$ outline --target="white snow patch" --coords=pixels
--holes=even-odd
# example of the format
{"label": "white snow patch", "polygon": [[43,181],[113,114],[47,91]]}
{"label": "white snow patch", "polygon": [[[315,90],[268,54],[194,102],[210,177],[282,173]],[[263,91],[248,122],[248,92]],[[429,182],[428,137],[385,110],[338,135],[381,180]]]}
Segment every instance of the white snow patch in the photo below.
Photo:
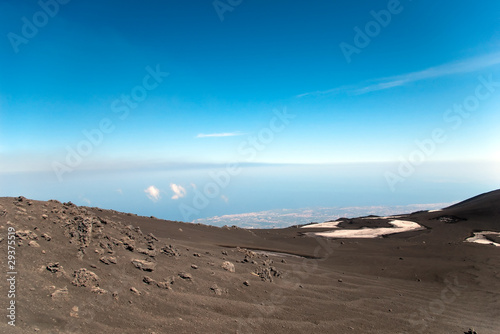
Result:
{"label": "white snow patch", "polygon": [[429,213],[436,212],[444,211],[441,209],[437,209],[435,210],[428,210]]}
{"label": "white snow patch", "polygon": [[343,221],[334,221],[336,222],[331,222],[317,223],[304,226],[300,227],[303,228],[338,228],[338,224],[339,224]]}
{"label": "white snow patch", "polygon": [[317,236],[337,238],[376,238],[384,235],[426,229],[419,224],[411,221],[398,220],[394,220],[389,222],[389,223],[395,227],[370,228],[354,229],[345,229],[323,232],[311,233]]}
{"label": "white snow patch", "polygon": [[487,239],[485,235],[493,235],[500,236],[499,232],[484,231],[482,232],[476,232],[473,237],[470,237],[465,240],[465,242],[470,242],[482,244],[492,245],[500,247],[500,244]]}

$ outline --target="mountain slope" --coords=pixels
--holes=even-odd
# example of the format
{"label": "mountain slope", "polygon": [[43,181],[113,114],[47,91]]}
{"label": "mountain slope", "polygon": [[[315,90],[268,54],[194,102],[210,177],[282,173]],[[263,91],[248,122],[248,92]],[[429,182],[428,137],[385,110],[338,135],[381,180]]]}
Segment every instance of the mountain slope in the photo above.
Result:
{"label": "mountain slope", "polygon": [[[15,298],[8,297],[9,286],[2,284],[0,301],[3,311],[15,299],[16,328],[0,322],[0,333],[11,333],[302,333],[306,332],[401,333],[436,332],[462,333],[472,326],[481,334],[497,333],[500,326],[500,254],[499,248],[461,242],[473,227],[493,224],[495,217],[472,214],[479,208],[484,213],[489,202],[496,211],[496,203],[489,194],[473,202],[472,210],[467,206],[467,219],[451,224],[434,219],[455,210],[457,214],[466,212],[463,205],[440,212],[406,215],[429,226],[429,230],[405,233],[381,239],[330,240],[303,236],[297,228],[266,230],[248,230],[237,228],[221,228],[170,221],[52,201],[43,202],[22,198],[0,198],[0,245],[7,251],[9,230],[15,230]],[[2,268],[7,268],[7,256],[1,256]]]}
{"label": "mountain slope", "polygon": [[444,209],[449,212],[453,212],[457,214],[466,215],[474,214],[487,215],[500,215],[500,189],[493,191],[481,194],[448,207]]}

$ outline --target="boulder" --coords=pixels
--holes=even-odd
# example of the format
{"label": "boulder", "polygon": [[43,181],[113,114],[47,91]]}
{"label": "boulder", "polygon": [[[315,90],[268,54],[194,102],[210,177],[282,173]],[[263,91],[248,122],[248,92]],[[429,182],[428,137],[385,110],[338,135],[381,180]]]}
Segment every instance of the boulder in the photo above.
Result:
{"label": "boulder", "polygon": [[174,247],[171,245],[167,245],[162,248],[161,247],[161,252],[169,256],[174,257],[178,257],[180,256],[180,252]]}
{"label": "boulder", "polygon": [[38,240],[38,238],[37,234],[32,231],[28,230],[20,230],[16,232],[16,237],[21,240]]}
{"label": "boulder", "polygon": [[37,241],[32,240],[31,239],[28,243],[29,246],[37,248],[41,246],[36,242]]}
{"label": "boulder", "polygon": [[103,263],[107,265],[113,264],[117,264],[117,260],[116,257],[110,256],[104,256],[99,259],[102,263]]}
{"label": "boulder", "polygon": [[99,285],[99,277],[93,272],[85,268],[80,268],[82,269],[76,270],[73,274],[73,279],[71,283],[76,286],[81,287],[95,287]]}
{"label": "boulder", "polygon": [[133,265],[137,268],[141,270],[150,272],[154,270],[155,270],[156,264],[155,262],[145,260],[135,259],[131,261]]}
{"label": "boulder", "polygon": [[192,276],[190,273],[182,272],[181,272],[177,275],[183,279],[190,280],[192,280]]}
{"label": "boulder", "polygon": [[234,264],[228,261],[224,261],[221,266],[222,266],[223,269],[230,272],[234,273],[235,272],[235,268]]}

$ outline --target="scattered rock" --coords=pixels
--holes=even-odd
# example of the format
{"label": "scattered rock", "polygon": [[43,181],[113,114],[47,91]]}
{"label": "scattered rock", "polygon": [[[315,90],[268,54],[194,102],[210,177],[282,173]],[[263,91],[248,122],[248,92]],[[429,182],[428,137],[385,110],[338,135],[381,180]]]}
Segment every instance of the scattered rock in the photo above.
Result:
{"label": "scattered rock", "polygon": [[112,244],[112,245],[108,243],[111,247],[111,249],[113,245],[118,246],[124,245],[123,244],[123,242],[113,237],[109,236],[105,236],[105,239],[109,240]]}
{"label": "scattered rock", "polygon": [[[261,265],[266,266],[271,266],[269,265],[273,264],[273,260],[271,259],[267,259],[261,263],[263,264]],[[267,258],[267,253],[266,256]]]}
{"label": "scattered rock", "polygon": [[190,280],[192,280],[192,275],[189,273],[183,272],[181,272],[177,275],[183,279]]}
{"label": "scattered rock", "polygon": [[234,264],[228,261],[224,261],[221,266],[223,266],[221,267],[227,271],[234,273],[235,272],[235,268]]}
{"label": "scattered rock", "polygon": [[79,316],[78,314],[79,310],[78,306],[73,306],[70,312],[70,316],[73,317],[78,318]]}
{"label": "scattered rock", "polygon": [[219,288],[217,284],[213,284],[210,288],[210,290],[212,290],[215,294],[220,296],[221,294],[222,296],[223,290],[220,288]]}
{"label": "scattered rock", "polygon": [[149,232],[148,237],[152,239],[152,240],[159,241],[159,239],[151,233],[150,234]]}
{"label": "scattered rock", "polygon": [[477,334],[477,332],[475,330],[471,329],[470,329],[466,332],[463,333],[466,334]]}
{"label": "scattered rock", "polygon": [[32,247],[35,247],[36,248],[41,246],[36,242],[37,241],[32,240],[28,242],[28,245]]}
{"label": "scattered rock", "polygon": [[102,294],[106,294],[107,292],[107,291],[103,289],[96,286],[92,287],[91,290],[92,292],[100,295]]}
{"label": "scattered rock", "polygon": [[51,294],[51,298],[58,299],[60,298],[64,298],[68,296],[68,291],[67,287],[64,287],[66,288],[58,289]]}
{"label": "scattered rock", "polygon": [[160,288],[170,290],[171,288],[169,283],[167,282],[161,281],[163,282],[157,282],[156,285]]}
{"label": "scattered rock", "polygon": [[154,284],[156,284],[156,281],[150,277],[148,276],[144,276],[143,278],[143,282],[149,285]]}
{"label": "scattered rock", "polygon": [[116,257],[110,256],[104,256],[99,259],[102,263],[103,263],[107,265],[113,264],[117,264],[117,260]]}
{"label": "scattered rock", "polygon": [[444,215],[431,219],[438,220],[444,223],[451,224],[458,223],[458,222],[467,220],[467,219],[451,215]]}
{"label": "scattered rock", "polygon": [[16,232],[16,237],[20,240],[38,240],[38,238],[37,234],[32,231],[28,230],[20,230]]}
{"label": "scattered rock", "polygon": [[243,285],[248,286],[250,285],[249,281],[245,281],[244,280]]}
{"label": "scattered rock", "polygon": [[93,272],[85,268],[80,268],[82,269],[76,270],[73,274],[73,279],[71,283],[76,286],[81,287],[95,287],[99,285],[99,277]]}
{"label": "scattered rock", "polygon": [[46,269],[53,273],[59,274],[60,275],[65,273],[65,272],[62,265],[61,266],[59,262],[55,262],[57,263],[51,263],[47,264]]}
{"label": "scattered rock", "polygon": [[262,279],[260,280],[272,282],[275,277],[280,277],[282,276],[282,272],[277,270],[275,267],[270,266],[270,267],[260,267],[256,274]]}
{"label": "scattered rock", "polygon": [[175,257],[179,257],[180,256],[180,252],[174,247],[171,245],[167,245],[162,248],[161,247],[161,252],[169,256]]}
{"label": "scattered rock", "polygon": [[140,228],[139,227],[135,227],[133,230],[138,233],[138,234],[142,236],[143,234]]}
{"label": "scattered rock", "polygon": [[132,292],[137,295],[141,295],[141,292],[137,289],[135,287],[131,287],[130,290]]}
{"label": "scattered rock", "polygon": [[194,264],[192,264],[191,267],[193,269],[198,269],[198,266]]}
{"label": "scattered rock", "polygon": [[136,250],[137,252],[151,257],[155,257],[156,255],[156,251],[142,248],[137,248]]}
{"label": "scattered rock", "polygon": [[40,236],[47,241],[50,241],[52,238],[49,234],[45,233],[44,233]]}
{"label": "scattered rock", "polygon": [[66,234],[72,241],[76,241],[81,247],[86,247],[90,245],[92,234],[93,224],[97,222],[97,219],[94,217],[85,217],[81,215],[77,215],[73,219],[66,223]]}
{"label": "scattered rock", "polygon": [[251,258],[252,259],[257,257],[257,254],[253,251],[246,249],[238,251],[243,252],[245,253],[245,257],[243,261],[246,262],[251,262]]}
{"label": "scattered rock", "polygon": [[134,266],[139,269],[150,272],[154,270],[156,266],[156,263],[151,261],[136,259],[135,259],[131,261]]}

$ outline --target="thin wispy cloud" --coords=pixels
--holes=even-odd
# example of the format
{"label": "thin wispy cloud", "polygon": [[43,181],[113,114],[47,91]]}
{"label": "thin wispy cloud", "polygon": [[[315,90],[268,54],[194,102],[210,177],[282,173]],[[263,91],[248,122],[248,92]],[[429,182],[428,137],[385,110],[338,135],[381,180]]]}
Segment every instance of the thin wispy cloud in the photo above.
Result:
{"label": "thin wispy cloud", "polygon": [[327,90],[320,91],[316,91],[304,93],[295,96],[298,98],[300,98],[308,96],[329,95],[334,95],[338,93],[345,92],[348,88],[349,87],[353,88],[355,86],[343,86],[339,87]]}
{"label": "thin wispy cloud", "polygon": [[176,200],[185,196],[187,192],[186,191],[182,186],[171,183],[170,186],[171,190],[175,193],[174,194],[171,198],[175,200]]}
{"label": "thin wispy cloud", "polygon": [[201,133],[196,136],[195,138],[202,138],[219,137],[226,137],[239,136],[244,135],[244,133],[238,132],[228,132],[226,133],[219,133],[205,134]]}
{"label": "thin wispy cloud", "polygon": [[160,190],[154,186],[152,185],[143,191],[147,194],[147,195],[153,202],[157,202],[160,198]]}
{"label": "thin wispy cloud", "polygon": [[337,87],[329,90],[310,92],[301,94],[296,96],[297,97],[324,95],[331,95],[344,93],[351,95],[361,95],[371,92],[384,90],[405,85],[413,82],[458,74],[474,72],[482,69],[500,64],[500,52],[498,52],[455,62],[448,63],[418,71],[395,76],[375,79],[358,85],[349,85]]}

